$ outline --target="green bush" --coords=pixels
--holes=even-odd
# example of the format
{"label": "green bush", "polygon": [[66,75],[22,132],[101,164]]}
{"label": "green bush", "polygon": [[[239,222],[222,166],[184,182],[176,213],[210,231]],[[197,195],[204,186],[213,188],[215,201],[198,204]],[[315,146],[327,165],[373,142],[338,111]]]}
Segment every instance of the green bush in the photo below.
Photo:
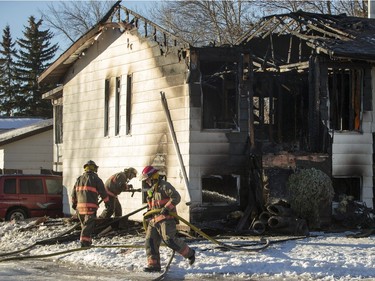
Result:
{"label": "green bush", "polygon": [[287,188],[289,195],[289,201],[292,208],[298,216],[306,220],[310,228],[320,228],[320,211],[322,207],[332,202],[334,192],[331,179],[328,175],[321,171],[314,168],[300,170],[290,176],[287,183]]}

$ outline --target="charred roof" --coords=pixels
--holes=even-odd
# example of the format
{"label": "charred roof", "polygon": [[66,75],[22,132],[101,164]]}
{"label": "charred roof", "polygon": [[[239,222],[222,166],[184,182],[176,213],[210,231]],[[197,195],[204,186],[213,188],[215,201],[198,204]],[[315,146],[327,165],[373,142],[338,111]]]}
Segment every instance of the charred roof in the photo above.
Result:
{"label": "charred roof", "polygon": [[334,15],[311,13],[300,11],[290,13],[267,16],[262,19],[240,38],[238,44],[247,46],[259,59],[259,63],[265,64],[268,66],[277,66],[307,61],[311,53],[324,54],[328,55],[332,59],[343,59],[375,61],[375,19],[362,18],[343,15]]}

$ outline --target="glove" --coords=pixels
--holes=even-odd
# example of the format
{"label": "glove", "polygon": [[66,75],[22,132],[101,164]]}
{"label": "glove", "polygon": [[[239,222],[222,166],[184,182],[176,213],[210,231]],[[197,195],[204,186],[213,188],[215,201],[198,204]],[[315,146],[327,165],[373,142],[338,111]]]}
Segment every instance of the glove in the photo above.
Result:
{"label": "glove", "polygon": [[77,205],[78,204],[74,203],[73,202],[72,207],[75,211],[77,207]]}
{"label": "glove", "polygon": [[129,184],[125,184],[123,187],[123,191],[131,191],[133,189],[133,185]]}
{"label": "glove", "polygon": [[169,213],[169,209],[165,207],[163,207],[160,212],[161,215],[163,215],[167,216]]}
{"label": "glove", "polygon": [[153,190],[151,187],[147,192],[147,196],[148,198],[152,198],[153,196]]}

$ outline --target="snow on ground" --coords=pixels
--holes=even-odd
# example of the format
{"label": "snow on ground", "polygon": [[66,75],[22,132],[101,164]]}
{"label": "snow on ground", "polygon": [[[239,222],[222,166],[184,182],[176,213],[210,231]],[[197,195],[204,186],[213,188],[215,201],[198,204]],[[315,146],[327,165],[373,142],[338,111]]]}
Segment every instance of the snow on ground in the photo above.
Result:
{"label": "snow on ground", "polygon": [[[286,237],[268,237],[271,242],[270,246],[261,252],[224,251],[211,242],[203,239],[187,240],[188,244],[196,250],[196,262],[191,266],[180,256],[176,254],[168,274],[168,280],[343,280],[375,280],[375,237],[357,238],[347,238],[353,232],[335,233],[315,232],[308,238],[271,243]],[[111,271],[118,273],[124,273],[120,279],[115,276],[111,279],[106,278],[90,279],[95,280],[147,280],[147,273],[142,273],[146,260],[145,251],[143,247],[144,239],[144,233],[137,235],[126,235],[94,239],[94,245],[100,245],[123,246],[108,248],[92,248],[82,251],[77,251],[61,255],[48,257],[43,260],[1,261],[10,256],[0,256],[0,280],[39,280],[25,278],[25,272],[19,274],[19,279],[14,276],[18,274],[14,269],[16,264],[18,270],[32,261],[37,261],[41,264],[35,267],[43,271],[43,263],[50,265],[42,280],[65,280],[56,278],[53,268],[67,270],[72,263],[87,272],[87,268],[92,268],[92,272]],[[35,221],[21,221],[17,222],[0,222],[0,254],[11,252],[22,249],[38,241],[54,237],[72,227],[71,225],[36,225],[32,227]],[[38,255],[79,248],[79,241],[74,241],[51,245],[38,245],[17,255]],[[261,238],[252,236],[246,237],[216,237],[222,242],[230,244],[253,243]],[[162,267],[166,263],[171,254],[171,250],[166,247],[161,247]],[[53,279],[49,279],[46,275],[55,276]]]}

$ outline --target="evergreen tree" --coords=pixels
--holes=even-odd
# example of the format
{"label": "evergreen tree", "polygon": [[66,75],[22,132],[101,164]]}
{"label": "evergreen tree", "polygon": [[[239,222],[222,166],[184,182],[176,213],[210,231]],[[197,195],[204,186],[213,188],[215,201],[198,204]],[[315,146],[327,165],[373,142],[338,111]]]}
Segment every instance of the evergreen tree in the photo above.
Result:
{"label": "evergreen tree", "polygon": [[12,42],[12,39],[9,24],[4,28],[3,33],[2,40],[0,44],[0,67],[2,75],[0,77],[0,114],[7,116],[17,115],[16,108],[17,100],[17,96],[19,92],[19,86],[16,80],[15,63],[14,59],[16,58],[15,42]]}
{"label": "evergreen tree", "polygon": [[42,94],[51,89],[48,85],[40,88],[37,82],[39,75],[48,67],[58,48],[58,44],[51,45],[51,40],[54,34],[48,30],[41,30],[42,19],[36,21],[34,17],[30,15],[29,20],[29,26],[25,27],[25,31],[23,32],[24,38],[16,40],[19,46],[19,51],[17,65],[18,78],[21,82],[21,92],[22,98],[19,102],[21,115],[27,116],[52,117],[52,106],[49,101],[42,99]]}

